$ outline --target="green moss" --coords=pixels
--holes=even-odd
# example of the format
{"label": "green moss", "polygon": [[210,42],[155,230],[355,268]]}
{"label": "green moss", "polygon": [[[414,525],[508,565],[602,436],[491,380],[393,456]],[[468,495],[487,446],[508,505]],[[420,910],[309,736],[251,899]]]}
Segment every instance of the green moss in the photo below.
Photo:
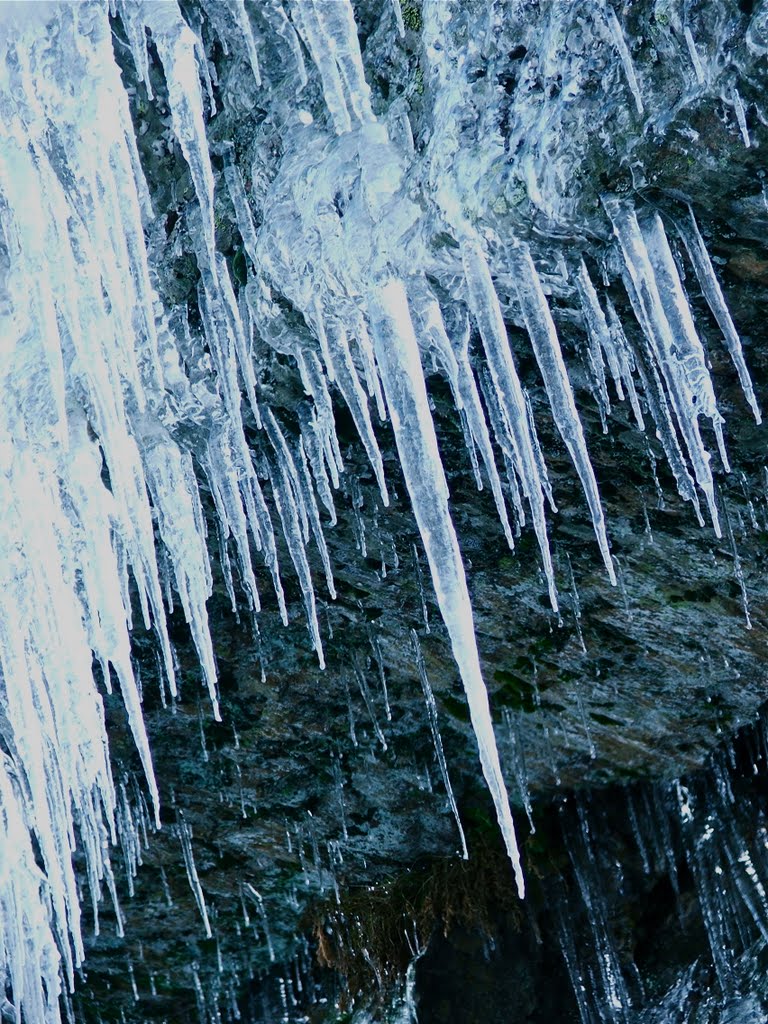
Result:
{"label": "green moss", "polygon": [[403,21],[407,29],[417,32],[421,31],[422,25],[422,18],[420,8],[409,0],[400,0],[400,3],[402,11]]}
{"label": "green moss", "polygon": [[415,89],[416,94],[420,96],[424,94],[424,77],[423,70],[420,65],[417,66],[414,73]]}
{"label": "green moss", "polygon": [[493,673],[495,681],[501,684],[493,696],[494,703],[503,706],[530,713],[536,708],[534,687],[530,678],[523,678],[507,671],[499,670]]}
{"label": "green moss", "polygon": [[449,695],[441,695],[441,703],[451,716],[463,722],[469,722],[470,718],[467,704],[465,700]]}

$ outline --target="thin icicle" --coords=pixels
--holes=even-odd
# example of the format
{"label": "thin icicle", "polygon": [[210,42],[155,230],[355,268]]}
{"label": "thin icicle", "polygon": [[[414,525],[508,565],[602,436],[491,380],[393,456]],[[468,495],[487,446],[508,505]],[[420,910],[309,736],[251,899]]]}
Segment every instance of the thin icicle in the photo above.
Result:
{"label": "thin icicle", "polygon": [[691,311],[660,216],[655,213],[644,231],[648,253],[658,284],[663,308],[672,333],[671,337],[663,335],[664,351],[660,361],[671,395],[675,396],[677,389],[695,417],[702,414],[711,419],[724,468],[730,470],[722,429],[723,419],[717,408],[713,385],[708,371],[706,354],[696,331]]}
{"label": "thin icicle", "polygon": [[581,606],[570,556],[566,551],[566,562],[568,569],[569,586],[571,595],[572,608],[577,635],[582,652],[586,655],[587,649],[584,640],[581,624]]}
{"label": "thin icicle", "polygon": [[276,456],[275,460],[265,460],[264,464],[269,474],[275,503],[280,517],[287,546],[300,582],[311,638],[321,668],[326,667],[317,614],[315,597],[310,568],[306,557],[305,542],[301,532],[301,518],[296,496],[292,487],[288,461],[285,457],[284,439],[271,411],[268,410],[265,422]]}
{"label": "thin icicle", "polygon": [[752,382],[744,357],[741,341],[734,325],[705,243],[701,234],[692,209],[688,207],[688,220],[677,225],[689,256],[704,297],[722,332],[726,345],[738,374],[742,389],[753,413],[756,423],[760,424],[762,420]]}
{"label": "thin icicle", "polygon": [[327,587],[332,600],[336,600],[336,592],[330,558],[322,527],[302,440],[300,437],[298,447],[297,458],[295,462],[302,499],[308,515],[310,528],[321,556],[326,578]]}
{"label": "thin icicle", "polygon": [[212,578],[205,541],[199,495],[191,458],[188,453],[182,453],[169,437],[159,437],[155,442],[145,441],[145,461],[151,495],[158,517],[158,526],[165,548],[169,553],[186,621],[190,627],[217,721],[221,720],[218,703],[217,678],[213,648],[205,605],[213,590]]}
{"label": "thin icicle", "polygon": [[389,699],[384,662],[380,641],[378,637],[371,635],[370,642],[377,668],[384,702],[387,721],[392,722],[392,714]]}
{"label": "thin icicle", "polygon": [[225,152],[224,174],[227,187],[235,212],[237,224],[242,238],[245,249],[254,267],[258,266],[256,229],[239,169],[234,161],[233,148],[228,148]]}
{"label": "thin icicle", "polygon": [[256,903],[264,932],[268,950],[270,962],[275,963],[276,957],[265,907],[263,899],[261,895],[249,882],[244,882],[244,890],[253,898]]}
{"label": "thin icicle", "polygon": [[390,0],[396,27],[400,38],[404,38],[405,34],[405,26],[403,18],[403,12],[400,0]]}
{"label": "thin icicle", "polygon": [[187,878],[204,925],[205,933],[207,938],[213,938],[204,894],[199,878],[195,862],[192,844],[192,835],[191,830],[184,817],[183,813],[179,811],[179,816],[176,830],[181,846]]}
{"label": "thin icicle", "polygon": [[416,571],[422,617],[426,634],[430,634],[428,609],[422,569],[417,546],[414,543],[413,548],[414,563]]}
{"label": "thin icicle", "polygon": [[423,692],[436,755],[452,812],[455,819],[460,839],[463,859],[468,859],[469,855],[464,832],[449,775],[437,718],[437,708],[432,688],[427,673],[417,633],[411,629],[411,639],[414,656]]}
{"label": "thin icicle", "polygon": [[587,449],[583,430],[577,410],[555,327],[539,278],[528,248],[520,245],[513,251],[513,265],[517,273],[517,293],[534,351],[545,385],[555,421],[582,482],[599,547],[612,585],[616,585],[615,573],[610,553],[603,512],[594,472]]}
{"label": "thin icicle", "polygon": [[473,371],[469,359],[469,320],[465,317],[450,336],[446,330],[440,306],[424,278],[420,276],[409,282],[409,300],[414,302],[414,321],[420,340],[429,342],[434,346],[452,389],[462,424],[466,423],[470,437],[467,446],[474,466],[479,489],[483,487],[473,445],[478,447],[487,474],[498,513],[509,547],[514,549],[514,541],[491,443],[490,436]]}
{"label": "thin icicle", "polygon": [[314,0],[294,0],[291,6],[292,18],[311,55],[320,74],[325,102],[332,119],[337,135],[350,131],[352,123],[345,96],[343,83],[334,54],[334,47],[323,27]]}
{"label": "thin icicle", "polygon": [[376,736],[381,744],[383,751],[387,751],[387,744],[386,739],[379,724],[369,687],[364,673],[355,661],[353,667],[355,676],[360,692],[365,704]]}
{"label": "thin icicle", "polygon": [[249,16],[243,0],[229,0],[229,5],[236,23],[245,43],[250,65],[253,72],[256,85],[261,88],[262,81],[255,39]]}
{"label": "thin icicle", "polygon": [[747,629],[753,629],[749,609],[749,604],[743,567],[739,553],[729,511],[725,498],[721,493],[721,504],[727,537],[733,559],[734,574],[740,590],[742,606],[746,623]]}
{"label": "thin icicle", "polygon": [[326,365],[331,379],[336,381],[353,418],[359,434],[367,453],[377,480],[384,505],[388,507],[389,501],[385,479],[382,459],[371,420],[367,399],[352,359],[346,332],[340,323],[320,318],[317,322],[323,324],[322,330],[326,338]]}
{"label": "thin icicle", "polygon": [[511,750],[511,761],[520,796],[529,824],[532,834],[536,831],[533,819],[528,775],[521,733],[517,721],[509,709],[505,708],[503,712],[503,716],[506,727],[507,737]]}
{"label": "thin icicle", "polygon": [[590,360],[596,380],[599,399],[602,403],[606,414],[610,413],[610,400],[607,392],[603,354],[606,356],[619,400],[624,401],[622,377],[607,321],[585,263],[581,259],[577,281],[581,303],[590,341]]}
{"label": "thin icicle", "polygon": [[299,422],[301,426],[301,445],[304,459],[308,459],[318,494],[328,513],[331,526],[335,526],[337,521],[335,505],[326,466],[319,424],[315,410],[306,403],[301,403],[297,411]]}
{"label": "thin icicle", "polygon": [[685,40],[698,83],[702,86],[705,82],[705,72],[690,28],[687,24],[683,30]]}
{"label": "thin icicle", "polygon": [[[672,257],[661,243],[661,231],[654,225],[652,238],[656,255],[656,266],[652,264],[648,249],[634,210],[614,197],[602,197],[621,246],[627,270],[628,292],[640,324],[668,385],[673,406],[694,470],[696,480],[706,498],[716,535],[721,536],[709,455],[702,442],[698,422],[699,411],[716,414],[716,409],[697,409],[695,403],[699,398],[705,406],[710,404],[711,384],[706,366],[699,355],[700,341],[695,345],[689,331],[690,312],[687,308]],[[675,342],[685,341],[691,356],[690,364],[681,364],[676,354]],[[664,280],[674,292],[660,294],[660,286],[656,276],[656,268],[664,274]],[[673,334],[668,317],[669,312],[682,332],[679,337]]]}
{"label": "thin icicle", "polygon": [[541,480],[526,413],[524,397],[512,356],[500,307],[485,257],[478,243],[470,240],[464,245],[462,254],[470,307],[480,332],[487,358],[491,377],[506,431],[514,450],[515,468],[519,475],[525,496],[529,503],[546,576],[551,604],[557,611],[557,597],[550,551],[547,535]]}
{"label": "thin icicle", "polygon": [[643,116],[644,110],[641,92],[631,55],[628,48],[623,29],[613,9],[609,3],[607,11],[607,18],[615,46],[619,54],[626,78],[635,103],[638,115]]}
{"label": "thin icicle", "polygon": [[746,118],[746,111],[742,100],[737,88],[734,86],[732,93],[732,99],[737,121],[745,147],[749,149],[752,145]]}
{"label": "thin icicle", "polygon": [[626,389],[633,412],[637,426],[641,431],[645,431],[645,423],[636,388],[633,373],[635,366],[633,352],[628,342],[621,323],[612,302],[608,299],[606,303],[607,319],[610,334],[609,339],[613,344],[615,362],[618,374],[615,379],[617,383],[617,392],[623,400],[623,394],[620,390],[622,383]]}

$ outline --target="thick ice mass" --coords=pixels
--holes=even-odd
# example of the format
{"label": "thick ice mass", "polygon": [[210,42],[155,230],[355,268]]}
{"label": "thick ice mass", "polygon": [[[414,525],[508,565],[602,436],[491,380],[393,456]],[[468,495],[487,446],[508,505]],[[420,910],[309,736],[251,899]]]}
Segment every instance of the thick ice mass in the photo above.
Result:
{"label": "thick ice mass", "polygon": [[[532,526],[551,607],[559,603],[546,517],[557,512],[548,470],[540,402],[522,386],[520,366],[533,355],[555,424],[582,484],[585,516],[611,584],[616,580],[606,521],[557,311],[566,304],[585,339],[590,384],[607,432],[618,402],[628,401],[639,430],[655,431],[681,494],[700,517],[700,494],[720,535],[716,483],[701,421],[713,430],[724,470],[729,461],[706,348],[692,313],[688,289],[697,284],[721,332],[755,421],[761,417],[737,329],[693,211],[673,219],[612,193],[593,203],[606,241],[604,265],[587,264],[568,153],[559,153],[567,104],[583,87],[576,61],[560,47],[579,5],[552,3],[542,37],[520,61],[522,87],[508,96],[505,135],[500,128],[499,87],[475,67],[482,55],[475,39],[459,59],[446,52],[453,6],[424,0],[421,28],[412,28],[396,0],[382,12],[398,39],[421,30],[425,55],[419,87],[432,108],[429,135],[417,136],[400,101],[384,102],[370,87],[352,5],[349,1],[117,0],[70,3],[0,3],[0,738],[0,974],[20,1022],[59,1024],[58,995],[83,959],[80,903],[72,857],[80,847],[95,911],[104,882],[116,900],[109,850],[120,832],[126,864],[139,863],[135,818],[112,782],[101,692],[118,686],[159,827],[159,800],[130,643],[136,616],[154,634],[168,690],[177,694],[177,666],[166,619],[177,599],[189,628],[214,717],[220,717],[216,657],[205,607],[219,571],[233,608],[256,618],[267,599],[289,620],[283,574],[293,568],[318,664],[325,658],[315,579],[319,565],[331,600],[337,591],[326,533],[348,495],[366,549],[359,482],[347,484],[336,415],[346,405],[375,480],[383,527],[394,486],[383,456],[396,450],[440,611],[465,691],[482,767],[522,897],[523,874],[474,627],[472,604],[429,395],[433,372],[446,378],[478,488],[488,484],[507,546]],[[181,220],[198,264],[190,302],[169,300],[160,279],[162,252],[175,246],[172,225],[157,225],[143,174],[129,99],[112,46],[123,47],[149,100],[163,110],[167,147],[179,149],[191,181]],[[646,83],[639,80],[624,27],[610,4],[596,4],[594,45],[625,80],[638,118],[659,117]],[[216,134],[217,103],[242,111],[257,95],[273,138],[263,166],[242,167],[234,142]],[[240,69],[245,99],[220,87],[205,48],[213,37]],[[183,859],[206,935],[213,933],[186,823],[176,826]],[[441,769],[466,852],[423,660],[414,652]],[[297,401],[289,409],[264,382],[271,359],[295,377]],[[240,262],[218,251],[220,210],[225,206],[240,238]],[[682,40],[701,89],[710,69],[686,25]],[[536,75],[557,76],[561,101],[537,99]],[[526,807],[529,802],[522,751],[513,736],[514,772]],[[751,145],[744,104],[735,87],[730,97],[745,146]],[[463,124],[478,122],[484,144],[471,151],[460,143]],[[387,746],[364,675],[359,685],[382,748]],[[747,617],[746,591],[730,524],[725,521]],[[518,209],[529,209],[538,229],[529,233]],[[274,596],[258,593],[263,564]],[[687,277],[677,232],[694,270]],[[250,889],[268,933],[264,902]]]}

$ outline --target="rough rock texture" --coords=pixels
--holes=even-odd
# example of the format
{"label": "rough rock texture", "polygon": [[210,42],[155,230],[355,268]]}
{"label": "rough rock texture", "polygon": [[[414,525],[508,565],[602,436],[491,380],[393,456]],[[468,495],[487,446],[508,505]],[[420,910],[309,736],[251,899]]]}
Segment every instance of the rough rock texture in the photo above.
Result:
{"label": "rough rock texture", "polygon": [[[284,578],[291,622],[285,629],[269,601],[258,625],[234,618],[220,579],[209,608],[219,668],[223,723],[212,722],[181,615],[173,621],[183,685],[176,709],[161,707],[152,638],[136,634],[148,727],[163,801],[163,830],[149,835],[131,897],[117,871],[126,937],[118,938],[106,906],[76,997],[78,1021],[187,1021],[206,1013],[194,979],[211,1006],[239,1000],[246,1019],[278,1019],[281,977],[290,1014],[300,971],[322,999],[311,1019],[337,1020],[331,975],[317,973],[311,929],[325,900],[403,875],[415,866],[452,857],[460,845],[437,766],[408,631],[418,631],[437,703],[448,768],[472,849],[491,821],[462,690],[433,598],[388,425],[376,425],[394,500],[385,512],[349,416],[339,403],[336,414],[348,469],[336,528],[326,531],[339,598],[323,610],[329,668],[321,674],[311,649],[295,579]],[[537,806],[587,788],[608,786],[604,829],[616,839],[630,897],[617,909],[639,962],[657,979],[708,954],[691,882],[681,883],[680,923],[662,870],[645,877],[620,830],[621,783],[666,780],[700,769],[712,748],[753,718],[765,697],[767,484],[763,428],[754,425],[710,313],[691,287],[697,324],[706,338],[733,469],[715,469],[725,536],[719,541],[678,495],[652,430],[638,432],[626,403],[614,403],[606,435],[588,385],[583,330],[570,288],[552,265],[553,304],[606,513],[620,586],[608,585],[576,476],[554,425],[527,341],[510,313],[509,337],[531,399],[559,510],[549,521],[561,601],[561,617],[551,613],[530,527],[507,549],[489,491],[477,492],[447,386],[437,374],[429,381],[455,520],[470,581],[480,649],[511,794],[523,813],[513,750],[524,751],[527,785]],[[680,86],[694,74],[685,62],[680,5],[648,0],[622,11],[629,48],[650,114],[643,129],[618,65],[592,68],[593,99],[550,108],[559,75],[595,54],[587,16],[576,15],[555,67],[541,68],[541,108],[559,112],[539,150],[529,118],[531,161],[547,172],[554,213],[549,223],[519,181],[482,155],[473,187],[484,212],[496,211],[496,231],[523,230],[542,260],[553,236],[599,262],[609,260],[610,227],[598,200],[604,190],[620,191],[674,219],[693,204],[741,336],[759,399],[767,407],[764,321],[768,282],[763,152],[768,136],[760,105],[765,82],[764,5],[710,0],[682,5],[719,72],[693,99]],[[556,937],[513,926],[511,912],[492,921],[493,942],[461,922],[445,938],[439,928],[416,974],[421,1022],[575,1019],[576,1007]],[[163,144],[162,73],[155,67],[157,101],[150,102],[119,42],[123,28],[115,21],[116,53],[130,82],[141,153],[158,217],[152,245],[163,254],[160,288],[169,304],[193,298],[196,270],[186,225],[195,215],[191,183],[178,147]],[[485,7],[501,7],[506,20],[501,39],[470,48],[477,75],[461,129],[463,160],[482,150],[484,89],[509,96],[508,133],[533,106],[535,89],[516,94],[520,62],[561,4],[489,3],[457,3],[447,49],[467,48]],[[407,35],[398,41],[389,5],[356,4],[367,73],[379,107],[402,103],[418,140],[428,138],[434,96],[424,77],[419,4],[403,3]],[[244,169],[255,160],[254,213],[280,163],[279,134],[243,85],[243,110],[226,107],[210,123],[211,146],[230,139]],[[112,754],[135,809],[141,773],[118,700],[108,705]],[[302,389],[288,360],[273,353],[260,382],[289,423]],[[231,205],[222,187],[217,194],[217,240],[237,279],[246,267]],[[207,938],[185,871],[178,830],[184,816],[215,937]],[[213,41],[208,52],[224,94],[243,69]],[[746,148],[733,109],[735,84],[744,103],[751,146]],[[392,718],[387,715],[372,640],[380,645]],[[542,856],[530,842],[525,863],[533,874]],[[629,904],[648,897],[652,903],[636,921]],[[616,307],[628,312],[627,296],[614,286]],[[266,922],[247,883],[262,895]]]}

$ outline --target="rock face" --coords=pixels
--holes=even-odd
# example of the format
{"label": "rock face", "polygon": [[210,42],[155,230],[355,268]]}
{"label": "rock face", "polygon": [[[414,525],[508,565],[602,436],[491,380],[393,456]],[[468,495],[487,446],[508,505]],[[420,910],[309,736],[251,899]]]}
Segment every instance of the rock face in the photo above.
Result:
{"label": "rock face", "polygon": [[[215,189],[215,242],[240,300],[254,287],[256,385],[295,451],[309,390],[296,352],[320,351],[321,303],[328,325],[336,296],[393,267],[411,283],[421,273],[442,305],[451,340],[469,330],[469,358],[491,421],[494,384],[480,321],[463,278],[461,247],[482,243],[558,511],[546,515],[559,610],[553,612],[531,500],[504,429],[491,430],[515,544],[510,551],[486,471],[479,491],[460,411],[436,344],[422,355],[503,768],[521,833],[530,900],[519,906],[482,776],[462,683],[436,601],[390,422],[372,416],[391,503],[385,509],[370,443],[340,373],[330,393],[344,469],[335,499],[338,523],[324,530],[337,598],[322,592],[323,562],[310,554],[326,665],[321,672],[305,622],[306,591],[288,570],[282,576],[289,625],[283,626],[267,566],[255,570],[264,605],[257,618],[233,611],[220,561],[207,609],[217,662],[221,722],[213,720],[182,609],[168,615],[181,680],[178,699],[165,698],[154,635],[135,626],[132,642],[161,799],[162,830],[152,828],[138,756],[120,697],[105,698],[122,829],[115,865],[119,915],[104,905],[73,1000],[78,1022],[268,1020],[407,1020],[415,1003],[421,1024],[521,1021],[755,1021],[763,1019],[768,869],[759,799],[767,778],[764,724],[753,725],[765,697],[768,495],[763,433],[685,241],[691,207],[738,334],[758,404],[765,405],[768,201],[761,153],[768,142],[764,110],[768,10],[764,3],[646,0],[629,5],[520,0],[352,4],[371,113],[345,128],[308,25],[324,3],[189,1],[181,11],[202,42],[210,88],[204,114]],[[146,226],[154,282],[164,309],[187,314],[189,365],[211,366],[199,312],[207,261],[196,182],[175,127],[164,62],[150,31],[146,82],[137,74],[130,3],[119,3],[111,26],[156,219]],[[660,409],[673,389],[645,336],[642,291],[608,214],[635,210],[647,242],[660,215],[705,354],[675,418]],[[530,294],[520,292],[521,251],[530,254],[555,324],[601,499],[617,583],[611,587],[572,454],[574,442],[535,351]],[[619,395],[579,284],[582,260],[616,341],[639,395],[634,413],[626,377]],[[461,836],[449,806],[414,653],[415,632],[435,698],[439,731],[470,859],[460,861]],[[244,401],[244,431],[263,480],[272,451]],[[236,18],[243,9],[259,42],[260,86]],[[684,439],[701,426],[702,477],[713,476],[710,494],[692,481],[696,453]],[[200,483],[212,549],[218,496]],[[236,168],[254,232],[251,238],[228,174]],[[197,456],[195,427],[180,419],[175,439]],[[715,431],[724,422],[730,473],[718,457]],[[719,412],[695,406],[712,381]],[[337,76],[352,76],[339,36]],[[290,567],[293,553],[278,536],[276,558]],[[346,77],[337,87],[353,109],[355,93]],[[286,71],[298,52],[308,74]]]}

